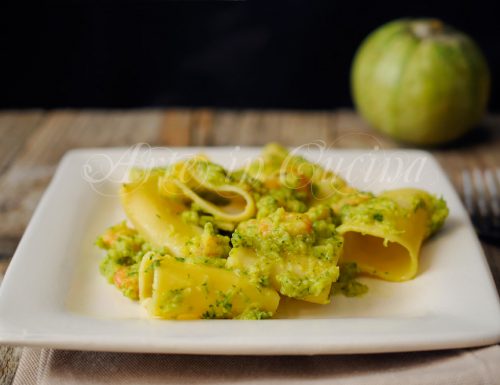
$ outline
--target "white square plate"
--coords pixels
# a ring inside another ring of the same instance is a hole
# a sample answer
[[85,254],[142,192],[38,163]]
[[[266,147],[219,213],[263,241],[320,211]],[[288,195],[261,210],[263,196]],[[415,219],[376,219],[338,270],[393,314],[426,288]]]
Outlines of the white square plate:
[[132,149],[88,149],[72,151],[65,156],[32,219],[10,265],[0,290],[0,343],[84,350],[211,354],[324,354],[389,352],[469,347],[500,342],[500,306],[497,293],[483,252],[459,198],[434,158],[428,152],[409,150],[393,151],[375,150],[302,150],[305,156],[336,170],[357,187],[373,191],[409,186],[419,187],[444,197],[450,207],[450,215],[443,230],[424,245],[421,255],[420,271],[416,279],[403,283],[391,283],[368,278],[362,279],[370,288],[368,295],[358,298],[334,297],[332,304],[324,306],[285,301],[281,305],[276,319],[261,321],[208,320],[188,321],[146,320],[139,305],[128,300],[99,275],[98,266],[102,254],[93,244],[96,237],[108,226],[124,219],[117,197],[118,187],[130,165],[154,166],[202,151],[229,169],[244,164],[261,150],[254,148],[214,148],[154,149],[138,146]]

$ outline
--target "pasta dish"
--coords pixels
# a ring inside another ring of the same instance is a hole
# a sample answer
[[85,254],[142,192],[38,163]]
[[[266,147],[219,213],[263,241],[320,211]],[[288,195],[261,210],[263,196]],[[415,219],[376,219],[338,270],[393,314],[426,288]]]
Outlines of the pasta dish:
[[169,319],[267,319],[274,315],[283,296],[320,305],[328,304],[336,293],[351,296],[362,295],[369,289],[355,278],[366,275],[389,281],[405,281],[416,277],[421,244],[441,228],[448,214],[448,209],[444,200],[422,190],[406,188],[375,194],[352,187],[340,176],[289,151],[277,144],[268,144],[253,162],[242,169],[230,171],[201,155],[163,167],[132,170],[128,182],[121,187],[120,198],[127,220],[108,228],[97,240],[95,244],[106,251],[99,268],[103,276],[127,297],[141,303],[151,317]]

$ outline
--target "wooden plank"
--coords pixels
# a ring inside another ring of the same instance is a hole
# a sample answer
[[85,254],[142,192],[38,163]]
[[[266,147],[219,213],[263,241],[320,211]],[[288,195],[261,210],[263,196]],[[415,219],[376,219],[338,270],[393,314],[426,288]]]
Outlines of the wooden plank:
[[170,109],[165,111],[162,118],[160,133],[160,143],[164,146],[188,146],[191,142],[191,134],[192,114],[190,110],[182,109]]
[[286,145],[295,147],[300,146],[307,146],[311,145],[316,146],[328,146],[335,136],[336,128],[336,114],[322,111],[312,112],[288,112],[280,113],[274,120],[272,115],[269,116],[270,120],[268,123],[266,118],[263,121],[264,126],[268,125],[270,131],[275,123],[277,123],[278,141]]
[[391,139],[379,133],[368,125],[358,114],[351,110],[341,110],[337,112],[336,131],[336,136],[334,141],[331,145],[334,147],[343,148],[386,149],[397,147],[397,143]]
[[[255,145],[254,138],[261,136],[260,123],[260,115],[254,111],[222,111],[218,111],[215,115],[213,124],[215,129],[214,131],[212,140],[215,145],[224,146],[246,145],[248,146]],[[253,135],[245,136],[246,132],[253,132]]]
[[[0,145],[0,176],[5,173],[15,158],[34,129],[43,121],[44,115],[43,111],[2,111],[0,114]],[[0,277],[2,277],[6,270],[11,257],[17,245],[17,240],[5,239],[0,239]],[[3,190],[0,196],[6,193]],[[0,205],[0,215],[2,210]]]
[[280,111],[264,111],[246,110],[244,111],[220,111],[216,113],[214,120],[214,144],[224,146],[238,145],[243,146],[261,146],[267,143],[275,141],[288,146],[296,146],[321,140],[327,142],[334,136],[335,126],[335,114],[324,112],[302,112]]
[[42,111],[28,111],[24,112],[16,111],[2,111],[0,114],[0,138],[2,138],[0,142],[0,175],[3,174],[19,151],[33,130],[35,128],[39,125],[43,118],[44,114]]
[[51,178],[60,159],[66,151],[73,148],[82,147],[127,146],[142,142],[146,142],[154,145],[159,143],[159,131],[162,114],[159,110],[117,111],[110,112],[94,111],[81,112],[68,110],[49,113],[44,121],[31,135],[10,168],[0,179],[0,191],[4,191],[0,198],[0,214],[2,218],[0,222],[0,239],[5,243],[15,244],[22,234],[44,190]]
[[214,111],[207,109],[199,109],[194,111],[192,115],[193,115],[191,127],[191,140],[190,144],[194,146],[211,146],[215,143],[213,142],[214,118]]
[[196,109],[192,110],[186,109],[170,109],[165,111],[161,125],[161,144],[165,146],[208,146],[213,145],[213,126],[214,112],[209,109]]

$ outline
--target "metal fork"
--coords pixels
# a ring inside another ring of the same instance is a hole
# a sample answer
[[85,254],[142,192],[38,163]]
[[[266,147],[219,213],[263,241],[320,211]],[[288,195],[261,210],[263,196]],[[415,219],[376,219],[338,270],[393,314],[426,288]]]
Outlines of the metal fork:
[[465,170],[462,173],[463,192],[464,200],[467,209],[478,234],[483,239],[496,242],[500,241],[500,167],[493,170],[489,169],[482,171],[476,168],[471,171]]

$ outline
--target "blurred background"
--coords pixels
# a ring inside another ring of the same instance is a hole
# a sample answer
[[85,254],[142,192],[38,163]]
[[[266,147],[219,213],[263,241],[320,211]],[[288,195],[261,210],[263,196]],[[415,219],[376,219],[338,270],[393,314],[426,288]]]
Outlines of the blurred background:
[[385,22],[401,17],[430,16],[439,18],[473,37],[482,49],[490,65],[493,85],[489,111],[500,111],[500,96],[494,85],[500,74],[500,25],[495,7],[490,1],[428,1],[388,3],[358,1],[298,1],[276,2],[226,1],[212,2],[170,2],[148,1],[135,2],[47,1],[34,5],[21,2],[14,6],[3,6],[1,14],[2,58],[0,108],[10,108],[196,106],[298,109],[327,109],[352,106],[349,85],[350,66],[356,49],[367,34]]

